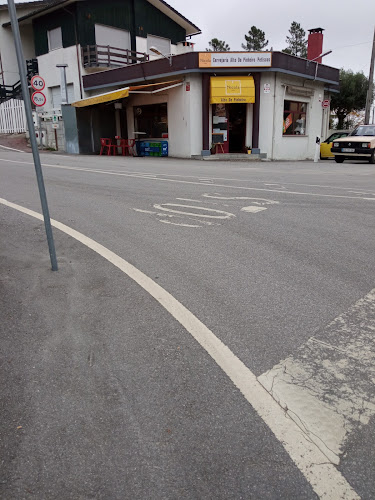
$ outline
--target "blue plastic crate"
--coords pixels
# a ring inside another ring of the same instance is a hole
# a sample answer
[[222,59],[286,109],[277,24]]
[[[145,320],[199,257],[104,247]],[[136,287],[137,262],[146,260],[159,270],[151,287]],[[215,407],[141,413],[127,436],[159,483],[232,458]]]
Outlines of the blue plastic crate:
[[161,156],[168,156],[168,142],[166,141],[161,141]]

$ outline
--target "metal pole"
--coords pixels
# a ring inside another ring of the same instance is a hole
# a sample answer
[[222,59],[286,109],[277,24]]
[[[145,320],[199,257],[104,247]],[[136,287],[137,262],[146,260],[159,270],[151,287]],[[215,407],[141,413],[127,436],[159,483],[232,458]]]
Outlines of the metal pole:
[[21,85],[25,108],[25,112],[28,126],[37,180],[42,208],[43,215],[48,244],[52,270],[57,272],[58,268],[54,243],[45,189],[39,153],[36,141],[35,131],[33,119],[27,80],[25,63],[21,41],[17,16],[15,7],[14,0],[8,0],[8,6],[13,34],[20,76]]
[[373,98],[373,87],[374,71],[375,49],[375,27],[374,29],[374,35],[373,42],[371,59],[369,77],[369,84],[366,101],[365,115],[365,119],[364,123],[369,125],[370,115],[370,111]]
[[58,151],[58,144],[57,131],[58,130],[54,129],[55,141],[56,147],[56,151]]
[[66,74],[66,70],[67,64],[59,64],[55,66],[59,68],[60,68],[60,78],[61,104],[68,104],[68,94],[67,89]]

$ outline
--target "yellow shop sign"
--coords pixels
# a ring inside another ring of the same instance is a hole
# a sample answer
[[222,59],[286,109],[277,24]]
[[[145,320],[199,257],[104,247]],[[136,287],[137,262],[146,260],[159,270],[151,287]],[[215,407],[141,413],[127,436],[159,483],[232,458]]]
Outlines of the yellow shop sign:
[[247,77],[211,77],[210,82],[210,100],[211,104],[224,103],[230,104],[231,103],[255,103],[255,90],[253,77],[249,76]]

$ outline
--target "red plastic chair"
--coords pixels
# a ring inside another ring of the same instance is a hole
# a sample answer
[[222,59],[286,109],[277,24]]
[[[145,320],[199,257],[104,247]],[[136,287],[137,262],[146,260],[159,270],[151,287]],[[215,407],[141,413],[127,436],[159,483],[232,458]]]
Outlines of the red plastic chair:
[[119,146],[122,150],[122,155],[134,156],[134,151],[135,139],[121,139],[119,143]]
[[107,155],[110,155],[112,140],[109,138],[100,138],[101,145],[100,154],[101,155],[107,153]]

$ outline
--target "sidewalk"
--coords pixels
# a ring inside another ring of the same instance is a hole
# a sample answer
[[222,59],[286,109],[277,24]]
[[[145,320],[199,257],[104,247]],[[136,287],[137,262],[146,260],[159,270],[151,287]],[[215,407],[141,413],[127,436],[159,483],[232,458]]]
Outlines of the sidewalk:
[[[6,148],[11,148],[26,152],[31,152],[31,148],[27,142],[26,136],[23,132],[22,134],[0,134],[0,146],[4,146]],[[4,148],[0,148],[0,150]]]

